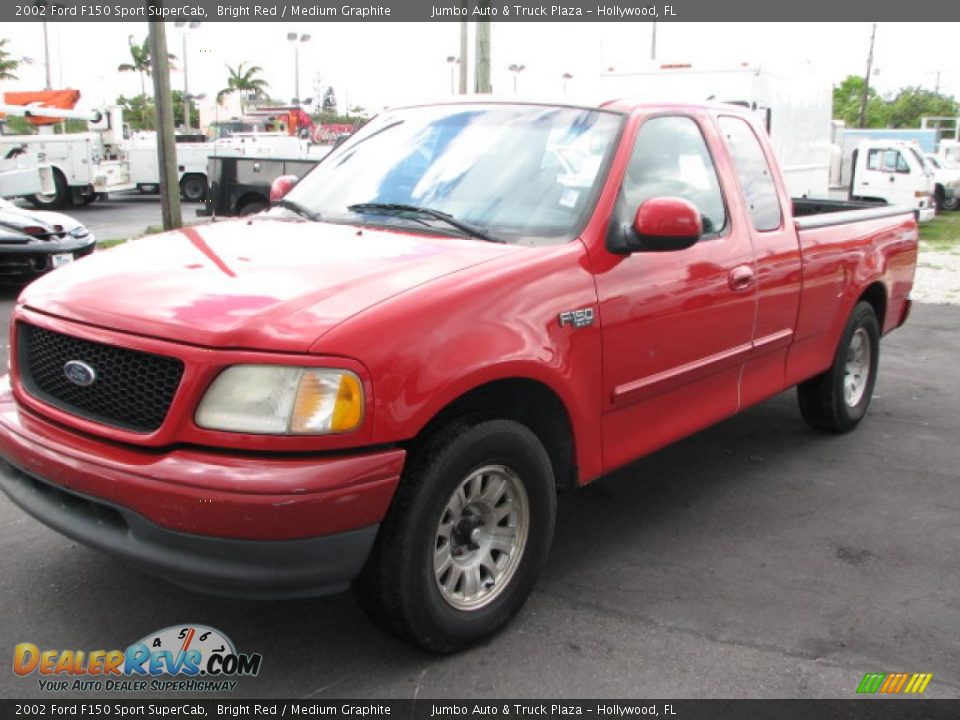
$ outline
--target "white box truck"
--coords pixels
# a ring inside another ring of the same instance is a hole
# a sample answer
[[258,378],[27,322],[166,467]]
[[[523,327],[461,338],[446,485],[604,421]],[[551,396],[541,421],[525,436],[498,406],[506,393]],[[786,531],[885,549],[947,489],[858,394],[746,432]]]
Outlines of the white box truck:
[[827,198],[829,193],[832,122],[832,88],[830,82],[805,62],[793,68],[745,63],[727,68],[703,67],[680,62],[653,66],[641,72],[612,72],[601,74],[597,89],[605,95],[662,101],[693,102],[713,101],[730,103],[749,108],[758,114],[768,132],[790,194],[794,197]]

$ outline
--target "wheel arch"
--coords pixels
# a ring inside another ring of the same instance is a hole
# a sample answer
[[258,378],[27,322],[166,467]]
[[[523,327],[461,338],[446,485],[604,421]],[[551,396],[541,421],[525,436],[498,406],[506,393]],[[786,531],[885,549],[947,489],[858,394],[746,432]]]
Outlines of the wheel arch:
[[860,295],[856,302],[864,301],[869,303],[873,307],[882,333],[885,326],[888,299],[886,286],[882,281],[877,280],[867,286]]
[[428,438],[451,422],[457,420],[473,422],[494,417],[514,420],[528,427],[543,444],[550,458],[558,491],[565,491],[578,487],[578,474],[576,439],[569,409],[557,391],[542,380],[519,376],[511,376],[483,382],[461,391],[430,416],[414,437],[405,444],[409,452],[415,452]]

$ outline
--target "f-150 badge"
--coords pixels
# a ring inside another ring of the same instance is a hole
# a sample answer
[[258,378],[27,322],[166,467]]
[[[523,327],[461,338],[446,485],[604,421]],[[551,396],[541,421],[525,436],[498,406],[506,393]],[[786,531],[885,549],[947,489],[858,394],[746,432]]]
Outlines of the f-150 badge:
[[575,328],[580,328],[592,325],[595,317],[594,309],[588,307],[559,313],[558,318],[561,327],[571,325]]

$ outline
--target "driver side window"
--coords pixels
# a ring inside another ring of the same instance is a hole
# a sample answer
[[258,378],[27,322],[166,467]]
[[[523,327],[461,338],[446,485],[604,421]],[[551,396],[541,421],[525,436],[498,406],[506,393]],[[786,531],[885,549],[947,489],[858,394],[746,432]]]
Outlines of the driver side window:
[[704,235],[719,233],[726,225],[725,207],[715,167],[699,126],[692,118],[683,116],[664,116],[649,119],[642,125],[637,135],[622,187],[622,199],[632,214],[644,201],[654,197],[670,196],[683,198],[693,203],[701,213]]

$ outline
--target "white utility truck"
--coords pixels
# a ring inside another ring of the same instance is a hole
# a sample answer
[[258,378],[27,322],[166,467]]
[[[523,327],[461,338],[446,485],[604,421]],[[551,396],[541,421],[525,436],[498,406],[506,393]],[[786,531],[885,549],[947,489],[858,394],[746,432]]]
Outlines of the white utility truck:
[[9,155],[0,156],[0,198],[8,198],[27,197],[37,194],[48,194],[54,192],[55,188],[52,168],[43,162],[38,154],[19,151],[8,151]]
[[[178,137],[176,145],[178,180],[182,196],[188,201],[199,202],[205,198],[208,184],[207,172],[208,160],[214,152],[213,144],[205,142],[181,142]],[[160,176],[156,133],[152,131],[134,133],[124,147],[129,161],[131,178],[137,189],[144,193],[155,193],[159,191]]]
[[27,198],[40,209],[61,208],[72,204],[87,205],[101,194],[135,188],[130,176],[130,168],[123,146],[123,133],[122,108],[113,105],[105,112],[42,107],[35,105],[13,105],[0,103],[0,110],[8,115],[35,116],[84,119],[88,121],[88,132],[56,134],[45,128],[39,134],[21,135],[0,135],[0,157],[7,158],[33,153],[45,164],[50,165],[53,176],[52,192],[32,194]]

